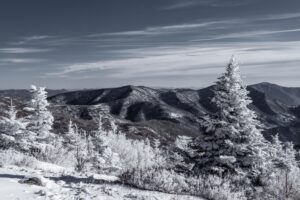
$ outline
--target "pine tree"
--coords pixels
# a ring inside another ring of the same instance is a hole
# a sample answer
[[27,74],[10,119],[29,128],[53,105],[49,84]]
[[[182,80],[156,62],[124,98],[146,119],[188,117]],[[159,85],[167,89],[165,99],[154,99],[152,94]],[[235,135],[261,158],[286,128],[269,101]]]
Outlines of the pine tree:
[[[278,134],[272,138],[272,144],[270,147],[272,153],[273,163],[274,166],[272,170],[272,175],[265,180],[266,184],[264,186],[264,194],[268,195],[274,199],[299,199],[300,191],[299,193],[300,182],[299,180],[300,172],[296,158],[296,151],[293,146],[292,142],[286,142],[284,143],[279,140]],[[268,199],[266,198],[260,198],[263,199]],[[270,199],[272,198],[267,198]]]
[[8,147],[21,148],[25,148],[27,144],[25,140],[24,142],[27,123],[21,118],[17,118],[17,112],[16,108],[13,103],[12,99],[10,99],[10,105],[7,111],[5,111],[6,117],[2,117],[1,124],[1,146],[8,148]]
[[197,153],[196,159],[197,161],[195,168],[201,171],[208,171],[214,173],[223,175],[230,174],[243,174],[248,176],[255,177],[267,170],[269,163],[269,159],[268,144],[261,133],[261,125],[256,118],[256,114],[248,108],[251,100],[248,96],[248,92],[242,81],[239,71],[239,66],[233,56],[226,68],[226,72],[219,77],[214,88],[214,97],[211,101],[216,104],[217,112],[207,120],[207,128],[204,134],[193,141],[193,148]]
[[98,124],[98,130],[96,131],[92,140],[93,156],[92,160],[93,162],[94,169],[98,171],[113,172],[120,170],[121,166],[120,165],[120,160],[119,156],[115,151],[114,153],[109,145],[110,141],[113,140],[113,135],[116,134],[117,127],[113,121],[111,121],[111,130],[105,131],[103,127],[102,119],[101,115],[99,115]]
[[40,140],[41,139],[46,139],[52,135],[50,131],[51,131],[54,119],[51,113],[48,109],[49,104],[47,100],[47,92],[46,92],[44,87],[37,87],[33,85],[34,86],[31,86],[32,97],[31,104],[34,110],[34,113],[31,119],[33,126],[32,128],[34,132],[36,132]]
[[194,154],[194,148],[193,150],[190,146],[193,140],[191,137],[185,136],[178,136],[176,139],[174,144],[169,151],[169,158],[171,162],[170,163],[175,167],[176,171],[180,172],[189,173],[190,171],[193,167],[193,162],[190,162],[190,160],[193,160]]
[[296,151],[294,148],[293,143],[289,142],[284,143],[279,140],[279,137],[277,133],[272,139],[272,149],[271,149],[274,167],[281,170],[287,171],[291,171],[293,168],[298,167],[297,164],[296,155]]
[[65,138],[67,146],[72,149],[75,148],[76,142],[78,135],[78,129],[75,123],[75,126],[70,118],[70,120],[68,126],[68,130],[66,134],[65,133]]
[[87,134],[85,132],[81,133],[77,132],[76,135],[77,136],[76,139],[74,146],[75,147],[74,151],[75,161],[76,161],[75,166],[76,171],[80,172],[84,170],[87,164],[90,160],[90,158],[88,146]]

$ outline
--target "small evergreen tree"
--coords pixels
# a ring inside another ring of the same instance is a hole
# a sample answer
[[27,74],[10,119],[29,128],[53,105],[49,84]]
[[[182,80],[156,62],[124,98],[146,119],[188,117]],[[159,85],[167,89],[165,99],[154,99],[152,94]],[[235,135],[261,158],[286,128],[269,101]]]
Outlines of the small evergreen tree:
[[113,135],[116,134],[116,130],[117,130],[116,126],[112,120],[111,124],[111,130],[105,131],[103,127],[102,119],[101,115],[99,115],[98,124],[98,129],[95,133],[93,138],[91,147],[93,148],[93,157],[92,159],[94,168],[98,171],[105,172],[109,172],[109,173],[118,171],[121,168],[119,155],[111,149],[110,145],[109,145],[111,140],[113,140]]
[[68,130],[66,134],[65,135],[65,140],[66,144],[70,149],[74,149],[76,144],[76,142],[78,135],[78,130],[77,126],[73,124],[72,120],[70,119],[68,126]]
[[75,146],[75,150],[74,153],[76,162],[75,166],[75,170],[79,172],[83,171],[85,168],[90,159],[90,158],[88,150],[88,146],[86,133],[82,133],[84,134],[77,134],[78,137],[77,138]]
[[[0,127],[1,132],[0,136],[1,141],[1,145],[3,148],[7,148],[11,147],[16,148],[20,148],[22,149],[27,147],[27,143],[25,140],[25,135],[27,123],[21,118],[17,118],[17,112],[16,108],[13,103],[12,99],[10,99],[10,103],[9,107],[7,111],[5,111],[6,117],[2,117],[1,122],[1,129]],[[16,149],[19,150],[21,149]]]
[[297,167],[296,155],[296,151],[294,148],[292,143],[290,142],[288,142],[284,143],[279,140],[279,137],[277,133],[272,139],[272,144],[271,149],[274,167],[285,171],[290,171],[293,169],[291,168]]

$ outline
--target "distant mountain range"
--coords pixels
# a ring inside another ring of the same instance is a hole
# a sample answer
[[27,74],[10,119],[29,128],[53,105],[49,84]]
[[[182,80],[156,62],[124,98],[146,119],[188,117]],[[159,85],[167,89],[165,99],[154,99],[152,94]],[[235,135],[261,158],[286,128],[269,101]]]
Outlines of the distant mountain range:
[[[176,135],[196,135],[201,134],[203,118],[206,114],[215,112],[215,108],[211,101],[213,95],[212,86],[198,90],[192,89],[157,89],[141,86],[123,86],[125,87],[100,89],[72,91],[60,90],[49,90],[49,100],[52,104],[51,108],[56,118],[55,131],[62,132],[67,127],[66,125],[70,118],[72,119],[82,127],[88,130],[96,129],[99,113],[115,118],[122,129],[132,137],[159,137],[164,142],[173,141]],[[285,141],[293,141],[296,147],[300,148],[300,88],[294,88],[284,87],[269,83],[259,83],[248,87],[253,102],[251,108],[255,110],[259,118],[265,126],[264,134],[269,139],[271,135],[279,134],[281,139]],[[25,90],[1,90],[0,96],[11,96],[20,102],[20,106],[25,106],[24,102],[30,98],[30,93]]]

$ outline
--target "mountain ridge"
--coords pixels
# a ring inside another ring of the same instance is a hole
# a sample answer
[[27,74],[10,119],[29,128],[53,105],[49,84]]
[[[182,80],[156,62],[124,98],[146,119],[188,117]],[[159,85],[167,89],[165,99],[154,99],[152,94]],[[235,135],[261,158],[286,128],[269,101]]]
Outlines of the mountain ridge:
[[[173,140],[176,135],[188,135],[195,136],[201,134],[203,126],[204,117],[208,114],[213,113],[216,108],[211,102],[213,95],[213,86],[200,89],[178,88],[171,89],[165,88],[154,88],[143,86],[126,85],[121,87],[114,88],[94,89],[89,89],[74,91],[57,90],[49,92],[49,97],[48,99],[51,103],[51,109],[56,119],[54,130],[57,132],[64,132],[56,127],[65,127],[69,120],[72,119],[81,127],[90,130],[96,129],[99,113],[116,119],[123,130],[134,137],[161,137],[164,141]],[[263,82],[263,83],[248,86],[249,95],[253,101],[251,108],[256,111],[259,119],[264,124],[266,128],[264,132],[266,138],[270,139],[272,135],[279,134],[280,138],[285,141],[293,141],[296,145],[300,147],[300,88],[291,88]],[[25,103],[28,99],[28,94],[22,97],[23,93],[18,98]],[[2,90],[0,96],[9,95],[9,93]],[[18,92],[14,91],[14,98]]]

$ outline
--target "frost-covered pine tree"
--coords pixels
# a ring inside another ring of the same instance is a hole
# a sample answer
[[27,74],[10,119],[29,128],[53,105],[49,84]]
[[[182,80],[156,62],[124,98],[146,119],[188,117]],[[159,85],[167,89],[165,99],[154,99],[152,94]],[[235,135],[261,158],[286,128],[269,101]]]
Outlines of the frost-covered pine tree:
[[117,128],[114,122],[112,120],[111,129],[112,130],[105,131],[103,127],[102,119],[101,115],[99,115],[98,124],[98,129],[95,133],[93,138],[91,139],[92,145],[90,145],[92,148],[93,155],[92,160],[94,169],[98,171],[105,172],[115,172],[120,170],[121,169],[121,165],[119,155],[111,149],[110,144],[112,140],[114,140]]
[[32,96],[31,105],[34,110],[33,116],[31,118],[31,122],[33,125],[32,130],[37,133],[39,139],[46,139],[52,136],[51,131],[54,119],[53,115],[51,113],[48,109],[49,103],[47,100],[47,92],[46,92],[44,87],[37,87],[33,85],[31,87]]
[[242,81],[239,70],[239,66],[233,56],[226,68],[226,72],[219,77],[214,88],[214,98],[211,100],[216,104],[217,112],[207,120],[207,128],[204,134],[196,139],[193,143],[193,147],[197,153],[196,159],[197,161],[195,168],[201,171],[208,171],[214,173],[223,175],[230,174],[244,174],[252,178],[257,177],[262,173],[267,170],[270,163],[268,148],[268,144],[261,133],[260,124],[256,118],[256,114],[248,107],[252,100],[248,96],[248,92]]
[[75,169],[80,172],[85,168],[87,163],[89,162],[90,158],[90,156],[88,150],[88,145],[87,136],[85,132],[81,133],[83,134],[77,134],[77,136],[78,136],[76,141],[74,154],[75,156],[76,163],[75,165]]
[[70,120],[68,126],[68,130],[66,134],[65,135],[66,144],[70,149],[74,149],[76,144],[76,142],[78,135],[78,130],[77,126],[73,124],[72,120]]
[[176,171],[180,172],[189,173],[189,172],[193,167],[193,162],[188,162],[191,160],[193,160],[194,154],[194,149],[191,148],[190,145],[191,144],[193,140],[191,137],[185,136],[178,136],[175,141],[174,145],[170,147],[169,154],[170,164],[174,166],[176,170]]
[[65,135],[65,141],[68,152],[70,152],[75,161],[75,170],[79,172],[83,171],[86,167],[88,163],[89,163],[92,156],[92,152],[90,152],[89,147],[89,140],[86,132],[82,130],[83,131],[79,131],[77,125],[73,124],[72,120],[70,120],[68,126],[68,130],[66,134]]
[[279,140],[279,137],[277,133],[272,139],[272,143],[271,150],[272,154],[273,162],[275,168],[287,171],[291,171],[293,168],[297,167],[296,152],[291,142],[288,142],[284,143]]
[[27,124],[22,118],[17,118],[17,112],[16,108],[13,103],[12,99],[10,99],[10,103],[9,107],[7,111],[5,111],[6,116],[1,118],[1,129],[0,127],[1,133],[0,135],[1,139],[1,146],[8,148],[10,147],[19,148],[25,148],[27,143],[24,141],[25,137],[25,133]]
[[[279,140],[279,136],[277,135],[272,138],[272,144],[270,148],[272,153],[273,162],[274,166],[272,170],[272,176],[268,177],[265,181],[263,194],[261,199],[299,199],[300,193],[299,189],[300,185],[300,170],[296,158],[296,151],[293,146],[292,142],[286,142],[284,143]],[[265,197],[268,196],[268,198]]]

